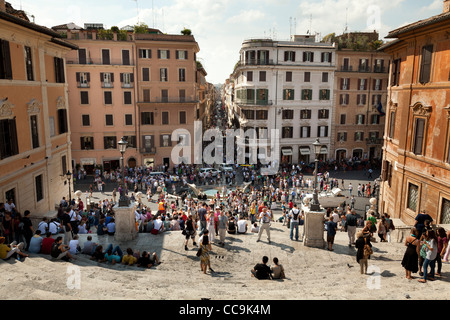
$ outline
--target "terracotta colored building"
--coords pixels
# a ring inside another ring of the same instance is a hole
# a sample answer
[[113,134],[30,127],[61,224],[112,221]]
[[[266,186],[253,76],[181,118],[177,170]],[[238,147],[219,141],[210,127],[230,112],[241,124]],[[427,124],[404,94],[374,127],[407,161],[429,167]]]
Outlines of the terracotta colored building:
[[450,41],[449,37],[450,23],[449,0],[444,2],[444,13],[399,28],[390,32],[386,38],[396,39],[383,46],[382,50],[391,55],[390,80],[388,91],[388,103],[386,123],[380,203],[380,212],[387,212],[393,217],[402,219],[405,223],[412,224],[417,214],[423,209],[433,217],[435,223],[450,224]]
[[71,145],[65,60],[66,53],[78,47],[63,40],[59,34],[54,31],[31,22],[23,11],[13,9],[10,4],[0,0],[0,203],[12,199],[19,213],[29,209],[33,215],[43,215],[53,211],[63,197],[69,198],[69,185],[72,181],[67,179],[66,173],[71,170]]
[[[387,94],[388,72],[390,56],[385,53],[374,50],[366,51],[354,50],[350,48],[339,48],[336,52],[337,69],[335,74],[334,125],[332,129],[332,156],[336,161],[354,159],[362,160],[381,159],[385,118],[383,114],[386,108]],[[380,103],[382,107],[378,110]]]

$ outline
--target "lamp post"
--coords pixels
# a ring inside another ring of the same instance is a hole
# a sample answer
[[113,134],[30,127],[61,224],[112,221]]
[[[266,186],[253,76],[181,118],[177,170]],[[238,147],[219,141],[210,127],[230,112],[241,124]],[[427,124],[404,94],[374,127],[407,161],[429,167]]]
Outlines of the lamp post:
[[318,165],[319,159],[318,159],[321,149],[322,146],[318,138],[317,138],[315,142],[313,144],[315,156],[314,184],[313,197],[312,201],[310,203],[310,210],[313,211],[320,211],[320,206],[318,198],[317,185]]
[[66,176],[68,180],[69,190],[69,204],[70,206],[72,201],[71,196],[71,182],[70,182],[72,177],[72,173],[69,171],[67,171]]
[[124,192],[125,184],[124,185],[125,177],[125,173],[124,158],[124,154],[127,148],[128,143],[123,136],[119,142],[118,141],[119,149],[119,150],[121,154],[122,176],[121,183],[122,187],[120,193],[119,203],[119,207],[128,207],[130,203],[130,202],[129,198],[125,195],[125,190]]

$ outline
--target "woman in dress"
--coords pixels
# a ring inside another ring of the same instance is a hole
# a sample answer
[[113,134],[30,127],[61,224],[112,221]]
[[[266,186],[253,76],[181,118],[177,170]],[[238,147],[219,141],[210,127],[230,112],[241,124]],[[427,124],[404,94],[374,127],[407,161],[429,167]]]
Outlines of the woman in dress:
[[210,265],[210,257],[209,252],[212,250],[208,235],[203,235],[201,245],[200,265],[202,270],[205,275],[208,267],[212,273],[213,271]]
[[210,241],[213,242],[214,242],[215,238],[215,226],[214,217],[214,213],[211,209],[207,216],[207,228],[209,232]]
[[410,274],[418,272],[419,268],[418,267],[418,248],[419,242],[417,229],[413,227],[411,230],[410,234],[405,240],[405,245],[407,248],[405,252],[401,263],[405,270],[406,274],[406,279],[412,280],[413,278]]

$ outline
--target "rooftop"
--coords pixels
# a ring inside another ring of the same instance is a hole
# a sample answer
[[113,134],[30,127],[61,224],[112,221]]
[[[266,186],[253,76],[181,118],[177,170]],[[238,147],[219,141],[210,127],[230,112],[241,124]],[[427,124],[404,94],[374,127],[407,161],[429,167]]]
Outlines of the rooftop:
[[438,23],[448,21],[450,20],[450,12],[445,12],[438,15],[433,16],[429,18],[421,20],[418,21],[405,26],[403,26],[389,32],[389,34],[384,38],[397,38],[401,35],[406,33],[412,31],[428,26]]

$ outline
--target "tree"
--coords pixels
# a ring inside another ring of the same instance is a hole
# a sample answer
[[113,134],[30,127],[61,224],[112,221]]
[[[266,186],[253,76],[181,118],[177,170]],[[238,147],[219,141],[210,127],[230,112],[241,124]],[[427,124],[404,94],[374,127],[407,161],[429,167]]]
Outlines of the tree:
[[138,33],[143,34],[148,32],[148,25],[142,22],[142,23],[138,24],[140,25],[135,25],[134,28],[134,33]]
[[185,28],[182,30],[181,29],[181,34],[186,35],[191,35],[192,33],[193,32],[189,29]]

